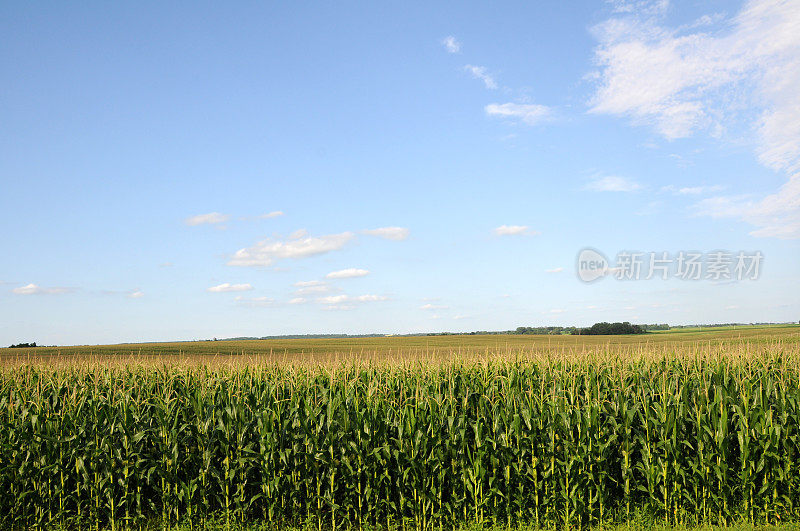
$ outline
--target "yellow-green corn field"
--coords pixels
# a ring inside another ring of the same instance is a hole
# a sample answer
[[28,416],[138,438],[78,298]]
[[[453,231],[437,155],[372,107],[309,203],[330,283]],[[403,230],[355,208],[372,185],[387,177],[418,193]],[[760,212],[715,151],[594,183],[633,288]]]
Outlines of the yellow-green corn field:
[[462,522],[577,527],[627,519],[643,512],[668,524],[736,521],[771,522],[794,517],[800,504],[800,364],[777,345],[765,345],[756,355],[698,356],[529,360],[508,357],[473,362],[374,364],[344,364],[326,367],[281,366],[60,368],[15,366],[0,373],[0,526],[20,529],[57,523],[78,527],[134,527],[149,522],[198,522],[221,515],[231,521],[267,521],[279,526],[310,522],[322,528],[390,525],[399,521],[418,528],[446,528]]

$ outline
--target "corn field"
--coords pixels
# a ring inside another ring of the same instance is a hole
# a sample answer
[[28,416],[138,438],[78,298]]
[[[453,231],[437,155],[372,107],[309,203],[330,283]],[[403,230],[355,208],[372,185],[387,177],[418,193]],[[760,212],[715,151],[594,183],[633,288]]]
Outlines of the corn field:
[[793,357],[778,353],[734,359],[551,360],[547,361],[503,360],[447,363],[434,366],[414,362],[390,366],[346,364],[335,367],[260,366],[231,368],[187,367],[146,367],[69,369],[25,366],[0,371],[0,523],[5,528],[46,527],[57,523],[77,527],[133,528],[156,520],[164,526],[222,516],[232,522],[268,521],[278,527],[306,522],[322,528],[405,525],[418,528],[441,528],[467,522],[500,525],[521,523],[562,528],[623,521],[643,512],[670,525],[684,523],[772,522],[794,518],[800,505],[800,367]]

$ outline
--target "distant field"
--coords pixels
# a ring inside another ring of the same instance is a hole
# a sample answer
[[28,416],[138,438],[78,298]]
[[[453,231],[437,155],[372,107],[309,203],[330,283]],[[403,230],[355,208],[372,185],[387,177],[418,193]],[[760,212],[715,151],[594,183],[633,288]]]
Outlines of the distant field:
[[800,342],[800,325],[772,325],[716,328],[678,329],[638,335],[605,336],[539,335],[462,335],[404,337],[396,336],[363,338],[283,339],[120,344],[110,345],[0,349],[0,364],[8,366],[40,361],[45,363],[82,361],[87,360],[128,362],[206,363],[220,362],[253,363],[335,363],[348,360],[357,360],[383,362],[421,360],[445,361],[460,357],[493,357],[511,354],[519,356],[579,355],[583,353],[612,352],[616,354],[649,352],[653,354],[667,353],[676,349],[703,343],[715,348],[728,348],[738,345],[754,345],[777,342],[795,346]]
[[783,328],[798,328],[800,325],[794,324],[777,324],[773,325],[741,325],[719,326],[702,326],[679,328],[674,328],[667,330],[655,330],[651,333],[669,333],[692,332],[700,332],[709,333],[727,331],[763,330],[775,330]]

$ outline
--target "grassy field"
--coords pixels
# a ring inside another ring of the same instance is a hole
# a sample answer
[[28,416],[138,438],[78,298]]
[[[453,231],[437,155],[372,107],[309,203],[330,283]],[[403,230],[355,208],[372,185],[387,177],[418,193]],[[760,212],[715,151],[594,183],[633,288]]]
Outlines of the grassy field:
[[256,364],[267,363],[337,364],[343,361],[397,362],[402,360],[445,361],[460,357],[485,358],[510,355],[539,356],[563,355],[567,356],[606,351],[629,355],[645,352],[660,356],[691,347],[701,347],[730,350],[739,345],[749,346],[767,343],[795,344],[800,342],[800,325],[773,325],[660,331],[643,335],[606,336],[536,335],[469,335],[312,339],[284,339],[121,344],[109,345],[0,349],[0,364],[6,366],[35,363],[54,364],[93,360],[116,364],[137,363],[220,363]]
[[703,524],[748,529],[771,525],[790,530],[800,513],[800,326],[713,330],[687,330],[637,336],[455,336],[171,343],[0,350],[0,528],[87,528],[425,528],[689,528]]

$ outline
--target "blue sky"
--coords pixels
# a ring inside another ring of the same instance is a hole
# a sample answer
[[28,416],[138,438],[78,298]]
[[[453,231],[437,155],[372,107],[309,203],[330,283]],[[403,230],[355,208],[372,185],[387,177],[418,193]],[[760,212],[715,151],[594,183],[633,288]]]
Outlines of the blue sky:
[[[319,4],[5,3],[0,7],[0,216],[4,254],[0,266],[0,343],[75,344],[282,334],[493,330],[538,325],[586,325],[599,321],[694,323],[800,320],[800,106],[800,5],[797,1],[633,2]],[[576,255],[586,246],[602,251],[612,264],[619,252],[762,252],[758,279],[617,280],[614,273],[588,284],[576,276]]]

